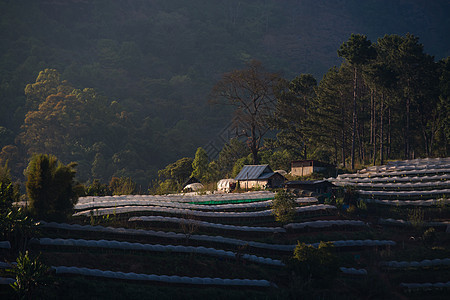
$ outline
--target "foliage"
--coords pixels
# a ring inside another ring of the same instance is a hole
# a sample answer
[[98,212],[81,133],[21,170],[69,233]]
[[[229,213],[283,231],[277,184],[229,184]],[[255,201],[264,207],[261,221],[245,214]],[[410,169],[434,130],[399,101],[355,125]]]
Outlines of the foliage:
[[76,192],[76,185],[74,180],[76,171],[75,172],[76,163],[71,163],[67,165],[62,164],[54,155],[36,154],[31,159],[26,171],[27,177],[26,187],[29,200],[29,207],[32,214],[38,219],[53,220],[64,220],[72,214],[73,208],[79,198]]
[[15,276],[16,281],[11,285],[17,293],[21,299],[32,299],[37,289],[44,285],[48,279],[50,270],[50,268],[42,263],[39,256],[33,257],[29,255],[28,250],[24,253],[26,254],[20,253],[17,259],[17,264],[12,270]]
[[13,249],[26,249],[29,239],[35,236],[37,232],[37,227],[35,226],[35,222],[27,213],[23,208],[19,208],[11,207],[0,213],[0,236],[2,240],[6,240],[10,241]]
[[132,180],[131,178],[123,177],[118,178],[116,177],[112,177],[110,182],[109,184],[109,188],[113,196],[114,195],[131,195],[135,193],[136,191],[136,185]]
[[424,223],[424,211],[421,209],[423,208],[417,207],[419,208],[408,209],[407,211],[408,217],[407,219],[415,229],[420,229],[423,227]]
[[208,157],[205,150],[203,148],[199,147],[196,152],[194,159],[192,163],[192,168],[193,170],[191,176],[196,178],[202,182],[206,181],[205,180],[208,175],[208,168],[209,166]]
[[309,122],[309,111],[312,99],[315,95],[315,89],[317,85],[316,79],[310,74],[301,74],[289,82],[284,82],[285,88],[280,91],[277,96],[278,100],[272,122],[272,126],[278,130],[276,141],[272,142],[274,147],[281,147],[291,152],[295,155],[307,160],[307,144],[309,144],[308,126]]
[[158,171],[158,176],[160,180],[164,180],[171,179],[178,185],[182,184],[185,180],[187,180],[192,173],[192,167],[193,159],[188,157],[180,159],[173,163],[168,165],[162,170]]
[[6,163],[3,167],[0,163],[0,213],[2,213],[12,206],[12,203],[18,201],[20,196],[17,186],[13,185],[11,180],[10,171]]
[[276,194],[272,203],[271,208],[276,221],[284,224],[289,222],[293,220],[296,214],[296,207],[295,196],[289,192],[285,190],[279,190]]
[[238,174],[235,175],[234,166],[237,161],[238,160],[249,155],[249,148],[243,143],[237,139],[233,138],[228,141],[223,147],[219,155],[217,160],[217,164],[220,168],[220,172],[224,178],[234,177]]
[[332,252],[333,246],[331,242],[325,242],[321,241],[318,248],[299,242],[294,250],[294,252],[290,267],[304,279],[308,278],[324,280],[324,283],[332,279],[336,276],[338,269],[338,261],[336,256]]
[[91,184],[88,185],[85,189],[85,195],[88,196],[104,196],[108,195],[108,185],[104,184],[101,183],[99,179],[94,179]]
[[424,232],[422,237],[423,243],[427,246],[432,246],[435,242],[437,237],[436,234],[436,230],[432,227],[430,227]]

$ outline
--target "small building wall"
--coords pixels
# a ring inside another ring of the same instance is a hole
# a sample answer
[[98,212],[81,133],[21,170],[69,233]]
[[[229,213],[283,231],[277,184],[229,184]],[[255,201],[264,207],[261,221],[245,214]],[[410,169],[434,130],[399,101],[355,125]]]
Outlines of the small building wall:
[[251,180],[245,181],[247,180],[241,180],[240,182],[239,180],[239,185],[240,189],[250,189],[258,187],[263,189],[267,186],[268,180]]
[[299,167],[292,167],[291,172],[292,175],[297,176],[306,176],[311,174],[315,171],[314,170],[313,166],[303,166]]
[[285,181],[285,177],[278,173],[275,173],[269,180],[268,182],[270,187],[273,188],[275,188],[282,187]]
[[309,160],[305,160],[303,161],[293,161],[291,164],[291,174],[294,176],[307,176],[315,172],[333,172],[334,174],[333,170],[335,170],[335,166],[325,163],[319,161]]

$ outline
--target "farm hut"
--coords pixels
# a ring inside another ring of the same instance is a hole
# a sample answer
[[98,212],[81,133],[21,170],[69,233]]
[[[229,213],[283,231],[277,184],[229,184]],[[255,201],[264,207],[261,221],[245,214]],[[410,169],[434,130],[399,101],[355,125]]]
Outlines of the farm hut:
[[249,189],[258,187],[261,188],[270,188],[281,187],[285,181],[285,177],[279,173],[273,171],[268,164],[264,165],[245,165],[235,179],[239,184],[240,189]]
[[235,180],[231,178],[229,179],[223,179],[219,180],[217,184],[217,188],[218,192],[230,193],[231,191],[235,189],[236,185],[236,180]]
[[335,175],[335,170],[336,170],[335,166],[330,164],[314,160],[302,160],[298,161],[293,161],[291,164],[291,175],[296,176],[307,176],[313,173],[318,172],[327,174],[329,176]]

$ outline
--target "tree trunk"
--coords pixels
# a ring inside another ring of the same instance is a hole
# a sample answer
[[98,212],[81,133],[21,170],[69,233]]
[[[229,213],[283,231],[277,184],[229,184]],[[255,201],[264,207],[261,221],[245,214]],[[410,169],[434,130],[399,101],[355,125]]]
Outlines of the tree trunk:
[[354,67],[354,74],[353,95],[353,117],[352,132],[352,136],[351,157],[351,170],[355,169],[355,152],[356,132],[356,124],[357,104],[356,100],[357,96],[357,69],[358,68]]
[[[376,136],[377,138],[376,131],[376,115],[375,104],[375,100],[373,100],[373,125],[372,123],[373,129],[373,139],[372,143],[373,143],[373,164],[375,167],[376,163]],[[373,98],[373,93],[372,96]]]
[[384,134],[383,129],[384,121],[383,123],[384,105],[384,93],[382,93],[382,97],[380,105],[380,165],[383,165],[384,163],[384,156],[383,158],[384,150]]
[[342,129],[341,127],[342,133],[342,137],[341,135],[342,140],[341,144],[342,150],[342,161],[344,169],[346,166],[346,156],[345,149],[346,145],[345,140],[345,111],[343,106],[341,111],[342,119]]
[[388,137],[387,144],[388,142],[387,149],[387,154],[386,156],[388,160],[391,156],[391,133],[392,129],[391,122],[391,109],[389,106],[388,111]]
[[334,137],[334,148],[335,152],[334,150],[335,157],[334,162],[335,160],[335,165],[338,166],[338,154],[337,139],[336,134]]
[[256,138],[256,130],[255,126],[251,126],[251,146],[250,146],[253,158],[253,164],[258,165],[259,163],[258,154],[258,150]]
[[410,101],[409,97],[407,97],[406,102],[406,119],[405,138],[404,144],[405,142],[405,154],[404,152],[405,159],[409,159],[410,157],[410,151],[409,136],[410,118]]

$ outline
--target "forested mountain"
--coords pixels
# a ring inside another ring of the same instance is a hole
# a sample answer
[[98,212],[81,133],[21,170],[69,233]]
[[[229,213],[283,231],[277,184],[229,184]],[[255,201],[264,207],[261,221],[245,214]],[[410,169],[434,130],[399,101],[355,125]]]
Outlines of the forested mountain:
[[129,176],[144,186],[157,175],[157,170],[184,156],[193,156],[197,147],[206,145],[230,120],[232,115],[230,107],[209,105],[208,100],[212,88],[225,72],[244,67],[244,63],[257,58],[269,71],[279,71],[287,81],[302,73],[312,73],[319,82],[326,71],[344,60],[335,53],[352,32],[365,34],[373,41],[387,34],[404,35],[409,32],[419,37],[426,53],[434,55],[437,60],[450,55],[450,19],[450,5],[448,1],[358,1],[354,0],[332,1],[278,1],[274,0],[246,1],[200,1],[132,0],[124,1],[80,0],[16,1],[0,0],[0,145],[2,162],[7,160],[16,178],[20,177],[28,157],[34,152],[52,153],[65,162],[75,161],[79,163],[77,176],[83,181],[99,178],[106,182],[113,176]]

